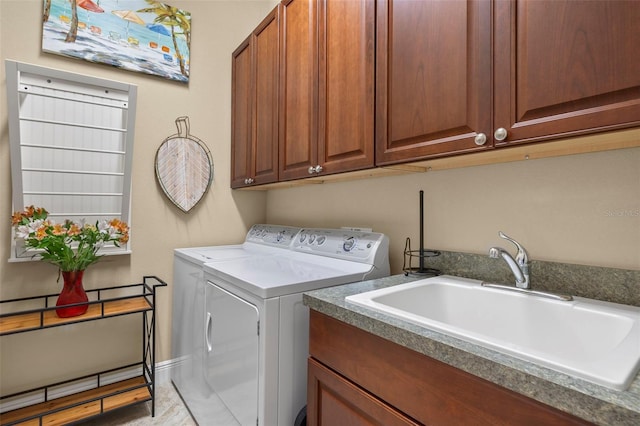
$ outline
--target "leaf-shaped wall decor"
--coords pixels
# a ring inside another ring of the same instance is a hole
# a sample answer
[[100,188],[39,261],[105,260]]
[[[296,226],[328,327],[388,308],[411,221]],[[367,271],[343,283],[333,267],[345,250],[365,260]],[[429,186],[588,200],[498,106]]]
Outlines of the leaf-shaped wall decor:
[[170,136],[163,141],[156,154],[155,165],[156,176],[166,196],[179,208],[185,212],[189,212],[203,197],[207,191],[213,179],[213,163],[210,152],[204,143],[197,138],[189,134],[189,120],[187,116],[176,118],[176,125],[178,129],[178,134]]

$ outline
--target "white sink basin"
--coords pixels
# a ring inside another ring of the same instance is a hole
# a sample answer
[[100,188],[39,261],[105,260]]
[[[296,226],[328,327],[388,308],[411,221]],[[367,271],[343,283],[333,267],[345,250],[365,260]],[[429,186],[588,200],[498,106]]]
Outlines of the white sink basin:
[[481,286],[481,281],[449,276],[440,276],[346,297],[346,301],[365,307],[514,356],[539,363],[553,369],[617,390],[626,390],[640,368],[640,308],[576,297],[571,301],[561,301]]

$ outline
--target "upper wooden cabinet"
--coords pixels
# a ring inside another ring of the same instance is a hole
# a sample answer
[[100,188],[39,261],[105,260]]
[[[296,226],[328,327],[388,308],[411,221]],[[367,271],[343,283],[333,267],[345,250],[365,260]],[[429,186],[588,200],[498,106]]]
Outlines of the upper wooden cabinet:
[[474,143],[476,136],[491,130],[491,106],[490,43],[491,3],[478,1],[419,1],[379,0],[377,13],[376,100],[376,163],[381,165],[459,152],[471,151],[493,146],[489,139],[482,146]]
[[432,0],[284,0],[233,54],[232,187],[290,180],[485,150],[506,145],[538,142],[640,125],[640,57],[637,53],[637,42],[640,38],[640,9],[634,1],[544,0],[478,0],[456,1]]
[[280,152],[279,171],[280,181],[373,167],[374,161],[374,69],[375,3],[365,0],[341,1],[315,0],[289,0],[283,2],[281,23],[280,104]]
[[233,52],[232,59],[232,124],[231,135],[232,139],[231,150],[231,187],[234,188],[246,185],[252,174],[251,168],[252,160],[252,128],[251,124],[252,102],[251,90],[252,86],[251,35]]
[[640,125],[640,56],[637,51],[640,38],[640,6],[637,2],[624,0],[596,1],[548,0],[543,1],[496,1],[494,7],[494,85],[494,129],[503,128],[507,130],[506,139],[496,144],[538,141],[552,138]]
[[279,14],[280,6],[277,6],[236,50],[232,56],[232,122],[231,187],[236,188],[250,185],[270,183],[278,181],[278,92],[279,70]]
[[378,0],[377,33],[376,164],[382,165],[466,152],[502,144],[541,141],[560,137],[640,125],[640,56],[635,53],[640,35],[640,9],[634,2],[613,0],[604,2],[564,0],[518,1],[422,1]]
[[332,173],[373,167],[374,163],[375,49],[375,3],[370,0],[351,0],[347,1],[317,0],[320,8],[319,19],[319,134],[318,144],[319,162],[325,173]]
[[308,176],[308,168],[317,165],[317,98],[318,94],[317,73],[318,52],[317,47],[317,7],[315,1],[305,0],[293,0],[282,3],[281,27],[280,88],[280,124],[279,128],[280,148],[279,158],[280,164],[279,172],[282,181]]

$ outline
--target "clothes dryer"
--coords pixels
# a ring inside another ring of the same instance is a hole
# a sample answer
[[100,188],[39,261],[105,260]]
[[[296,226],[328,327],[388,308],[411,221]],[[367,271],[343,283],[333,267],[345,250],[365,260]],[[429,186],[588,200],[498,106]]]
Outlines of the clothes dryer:
[[204,265],[205,286],[206,334],[204,380],[222,400],[239,424],[250,426],[291,426],[306,403],[309,311],[302,301],[304,292],[320,288],[389,276],[388,238],[380,233],[335,229],[301,229],[288,249],[275,252],[270,256],[254,256],[210,262]]
[[[173,312],[172,319],[172,358],[174,363],[171,369],[171,380],[194,417],[201,425],[214,424],[210,422],[210,407],[214,406],[217,398],[204,380],[205,328],[207,321],[205,313],[205,283],[203,275],[203,266],[205,262],[227,260],[250,257],[256,258],[264,255],[269,256],[288,249],[301,228],[263,224],[256,224],[251,227],[242,244],[183,248],[174,250],[173,298],[172,303]],[[218,413],[219,425],[233,424],[233,418],[229,417],[227,424],[222,413]]]

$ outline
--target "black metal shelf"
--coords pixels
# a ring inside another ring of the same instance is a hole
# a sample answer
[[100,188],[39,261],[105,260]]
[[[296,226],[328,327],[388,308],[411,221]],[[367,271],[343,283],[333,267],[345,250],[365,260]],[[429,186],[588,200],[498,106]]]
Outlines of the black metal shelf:
[[[0,415],[0,425],[31,424],[47,424],[51,425],[66,424],[97,416],[115,409],[150,401],[152,416],[155,416],[155,300],[157,287],[167,286],[166,282],[154,276],[145,276],[142,283],[110,287],[86,291],[90,298],[88,311],[80,316],[68,318],[58,318],[55,313],[56,306],[50,306],[58,294],[0,301],[0,306],[19,305],[27,302],[42,306],[41,308],[21,310],[0,315],[0,336],[26,332],[131,314],[141,313],[143,321],[143,340],[141,360],[135,363],[1,397],[0,402],[20,398],[39,401],[33,404],[7,411]],[[67,395],[53,396],[60,387],[70,387],[82,380],[85,390]],[[125,296],[108,297],[109,294],[123,292],[130,293]],[[119,373],[128,377],[117,378]]]

